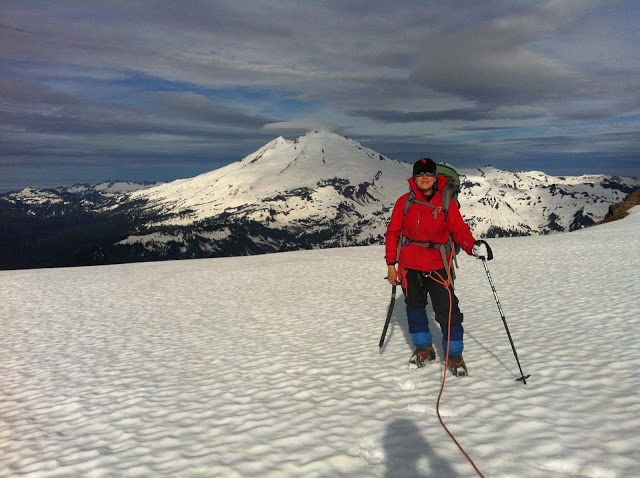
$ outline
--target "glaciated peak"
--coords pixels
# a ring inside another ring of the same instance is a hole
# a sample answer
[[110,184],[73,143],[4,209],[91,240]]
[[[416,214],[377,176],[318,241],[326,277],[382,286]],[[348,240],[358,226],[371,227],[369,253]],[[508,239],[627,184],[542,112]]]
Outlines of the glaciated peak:
[[[347,138],[329,130],[321,129],[315,129],[293,140],[287,140],[282,137],[277,138],[246,157],[241,162],[241,167],[264,165],[266,161],[281,164],[281,168],[276,172],[278,176],[293,167],[289,172],[296,171],[306,176],[314,176],[320,173],[319,167],[323,172],[319,178],[323,178],[329,168],[336,169],[333,174],[338,175],[343,169],[359,169],[361,162],[369,157],[379,156],[356,141]],[[313,168],[313,171],[302,172],[301,168]]]
[[342,139],[346,139],[345,137],[329,129],[325,129],[319,128],[321,129],[310,130],[304,135],[300,138],[324,137],[334,137]]
[[252,163],[264,157],[266,153],[286,147],[294,143],[292,141],[288,140],[281,136],[279,136],[273,140],[263,146],[253,153],[250,154],[244,158],[240,163],[244,165]]

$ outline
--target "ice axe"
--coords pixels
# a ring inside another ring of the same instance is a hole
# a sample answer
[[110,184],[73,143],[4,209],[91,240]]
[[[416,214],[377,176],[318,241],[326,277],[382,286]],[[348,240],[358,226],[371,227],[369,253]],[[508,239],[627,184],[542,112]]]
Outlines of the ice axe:
[[396,285],[393,285],[392,288],[391,298],[383,331],[380,339],[379,346],[379,350],[381,350],[383,346],[386,337],[387,331],[390,321],[394,307],[396,295]]

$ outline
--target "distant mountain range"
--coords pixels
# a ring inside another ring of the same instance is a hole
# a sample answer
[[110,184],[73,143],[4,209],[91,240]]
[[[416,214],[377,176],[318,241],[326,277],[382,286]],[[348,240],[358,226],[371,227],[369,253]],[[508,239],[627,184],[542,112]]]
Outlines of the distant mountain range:
[[[241,161],[196,177],[160,184],[123,182],[44,189],[27,188],[0,196],[0,236],[1,268],[27,268],[243,255],[302,249],[381,244],[394,202],[408,189],[407,179],[411,174],[411,164],[390,159],[352,140],[328,131],[314,131],[293,141],[278,137]],[[625,178],[597,175],[574,177],[553,177],[540,172],[508,172],[488,166],[480,169],[461,169],[462,191],[459,199],[463,215],[477,237],[490,237],[541,234],[574,230],[595,224],[604,218],[610,206],[624,200],[627,195],[640,186],[640,178]]]

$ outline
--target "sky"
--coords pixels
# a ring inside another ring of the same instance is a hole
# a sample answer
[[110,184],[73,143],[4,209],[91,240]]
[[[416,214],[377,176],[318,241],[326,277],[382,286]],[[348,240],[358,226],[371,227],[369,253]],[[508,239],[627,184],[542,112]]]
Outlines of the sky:
[[425,1],[405,0],[303,1],[295,0],[193,1],[8,1],[0,2],[0,191],[109,180],[164,181],[194,176],[239,160],[280,135],[291,139],[318,128],[332,129],[392,158],[410,162],[426,156],[465,168],[490,165],[511,171],[540,170],[554,175],[609,174],[640,177],[640,28],[640,1]]

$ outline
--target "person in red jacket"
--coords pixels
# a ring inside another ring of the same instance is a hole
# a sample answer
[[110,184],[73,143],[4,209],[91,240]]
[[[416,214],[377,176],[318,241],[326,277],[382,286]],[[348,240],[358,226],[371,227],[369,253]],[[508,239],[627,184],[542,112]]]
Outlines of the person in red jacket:
[[463,347],[463,318],[451,281],[451,251],[445,247],[451,237],[467,254],[488,260],[493,258],[491,250],[486,242],[476,240],[461,215],[456,201],[451,199],[447,214],[443,211],[442,197],[447,178],[438,175],[436,163],[429,158],[422,158],[413,165],[413,176],[407,180],[415,198],[405,210],[405,204],[410,194],[403,195],[396,203],[386,233],[385,248],[389,282],[393,285],[401,284],[404,292],[409,329],[415,348],[410,362],[418,367],[435,360],[436,356],[428,323],[426,308],[430,296],[436,320],[441,327],[443,340],[443,352],[447,352],[448,333],[450,328],[448,367],[456,375],[466,375],[467,369],[462,357]]

